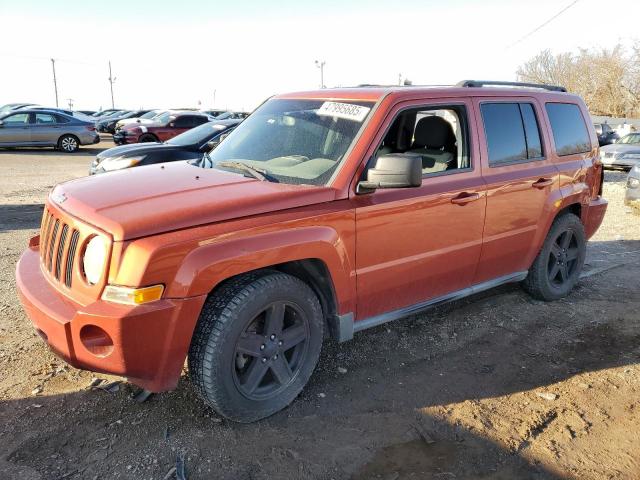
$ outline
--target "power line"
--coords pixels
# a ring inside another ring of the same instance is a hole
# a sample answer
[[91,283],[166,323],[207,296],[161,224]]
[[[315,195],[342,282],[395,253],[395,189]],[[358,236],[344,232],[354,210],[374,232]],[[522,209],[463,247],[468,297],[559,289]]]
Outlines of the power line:
[[561,15],[576,4],[580,0],[575,0],[565,7],[553,16],[525,35],[506,47],[506,49],[509,49],[525,40],[543,28]]

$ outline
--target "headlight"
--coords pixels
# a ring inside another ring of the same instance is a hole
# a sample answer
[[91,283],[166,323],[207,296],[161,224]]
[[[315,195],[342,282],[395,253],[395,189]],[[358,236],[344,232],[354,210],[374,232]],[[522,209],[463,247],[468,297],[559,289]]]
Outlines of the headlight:
[[107,245],[104,239],[99,236],[94,236],[88,243],[85,250],[83,258],[83,266],[86,279],[89,284],[94,285],[100,281],[105,266],[107,255]]
[[627,153],[621,155],[621,158],[630,159],[640,159],[640,153]]
[[112,158],[108,158],[104,160],[100,163],[100,167],[106,171],[110,171],[128,168],[136,165],[142,161],[145,157],[145,155],[140,155],[142,156],[128,157],[124,158],[120,157]]
[[627,184],[628,188],[635,188],[633,189],[640,187],[640,179],[632,178],[630,177],[628,180]]

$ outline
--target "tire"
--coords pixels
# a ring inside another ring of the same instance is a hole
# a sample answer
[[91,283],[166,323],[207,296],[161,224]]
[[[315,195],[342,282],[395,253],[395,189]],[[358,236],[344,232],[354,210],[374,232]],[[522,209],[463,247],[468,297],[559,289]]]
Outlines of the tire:
[[143,143],[158,142],[158,139],[152,134],[147,134],[149,133],[145,134],[144,134],[139,137],[138,143]]
[[523,283],[525,290],[534,298],[546,301],[553,301],[567,296],[579,280],[586,255],[586,238],[583,225],[577,215],[566,213],[555,219],[548,233],[542,248],[529,270],[528,276]]
[[238,277],[228,282],[206,300],[192,339],[188,359],[189,375],[200,395],[217,413],[230,420],[247,423],[270,416],[289,405],[303,389],[315,368],[321,351],[323,335],[323,317],[319,300],[311,288],[296,277],[275,271],[266,271]]
[[77,151],[80,146],[80,142],[78,138],[74,135],[66,134],[61,137],[58,141],[57,148],[62,151],[66,153],[73,153]]

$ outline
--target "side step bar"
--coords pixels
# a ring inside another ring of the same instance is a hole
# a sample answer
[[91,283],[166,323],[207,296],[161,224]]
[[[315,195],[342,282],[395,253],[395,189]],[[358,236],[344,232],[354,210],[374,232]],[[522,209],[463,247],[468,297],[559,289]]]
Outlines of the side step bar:
[[353,313],[335,316],[331,319],[330,328],[332,336],[339,342],[347,341],[352,339],[354,333],[406,317],[420,313],[436,306],[458,300],[480,292],[494,288],[500,285],[522,281],[527,277],[528,271],[518,272],[465,288],[430,300],[355,322]]

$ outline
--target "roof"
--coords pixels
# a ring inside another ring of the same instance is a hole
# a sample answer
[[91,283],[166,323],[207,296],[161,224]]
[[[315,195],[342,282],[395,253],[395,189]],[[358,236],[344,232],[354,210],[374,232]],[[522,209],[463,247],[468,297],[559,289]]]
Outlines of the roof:
[[574,97],[572,94],[532,87],[509,87],[505,86],[495,87],[426,86],[413,85],[409,86],[390,86],[366,85],[360,87],[338,88],[330,88],[281,94],[274,97],[284,99],[326,99],[360,101],[378,101],[388,96],[412,98],[419,96],[438,98],[438,97],[519,96],[525,95],[530,96],[543,95],[547,96]]

